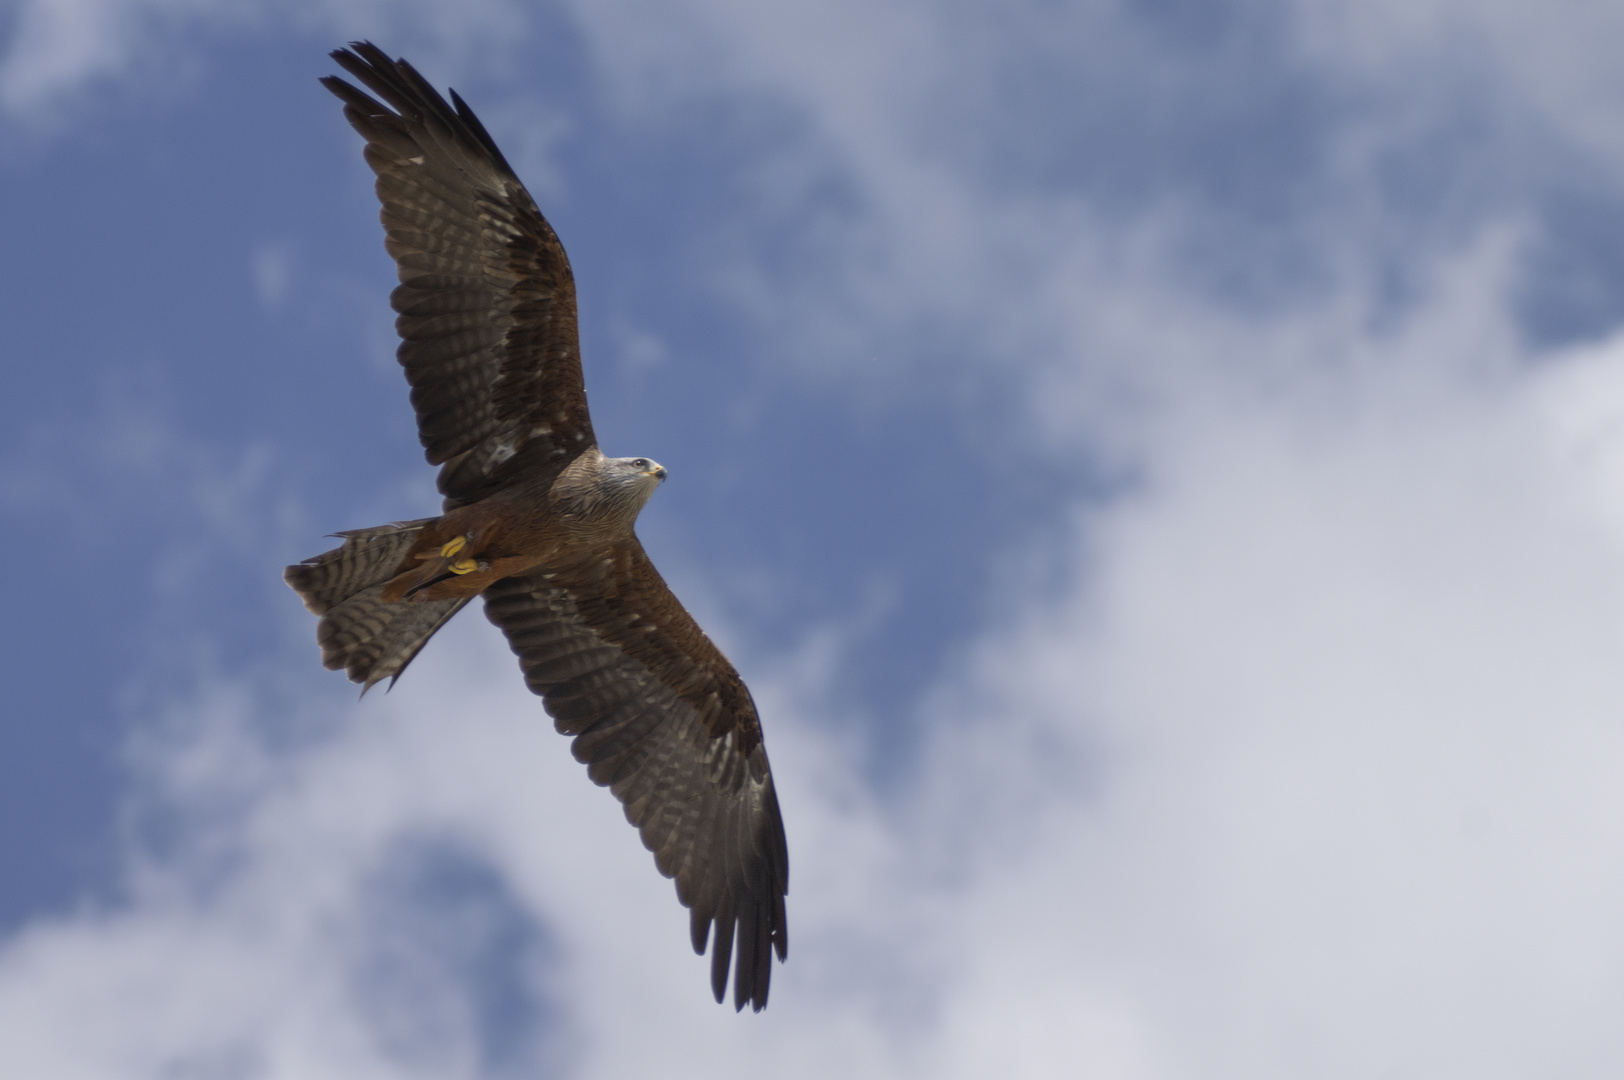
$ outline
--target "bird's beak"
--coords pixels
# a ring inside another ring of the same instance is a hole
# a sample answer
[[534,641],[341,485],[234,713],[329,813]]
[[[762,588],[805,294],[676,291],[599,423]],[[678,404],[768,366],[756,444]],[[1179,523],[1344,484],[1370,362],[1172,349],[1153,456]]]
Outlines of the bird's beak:
[[667,475],[666,467],[660,466],[651,471],[651,475],[655,477],[658,481],[663,481]]

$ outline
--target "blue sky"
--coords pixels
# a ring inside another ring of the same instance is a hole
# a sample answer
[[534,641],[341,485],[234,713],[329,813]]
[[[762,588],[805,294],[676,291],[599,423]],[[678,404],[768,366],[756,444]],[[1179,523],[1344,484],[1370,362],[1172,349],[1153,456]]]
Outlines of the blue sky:
[[[780,1075],[1118,1077],[1616,1076],[1624,1060],[1624,793],[1624,142],[1623,17],[1585,4],[1087,3],[787,5],[700,0],[535,4],[20,0],[0,9],[0,140],[7,431],[0,500],[15,563],[1,663],[12,706],[0,731],[0,1057],[19,1075],[157,1077]],[[494,631],[472,612],[441,634],[391,694],[367,697],[319,666],[311,620],[280,580],[280,567],[326,547],[324,534],[434,510],[393,349],[389,267],[357,138],[319,84],[329,49],[359,36],[405,56],[477,109],[561,235],[578,276],[588,393],[606,451],[655,456],[673,472],[638,527],[667,580],[740,666],[762,704],[791,843],[793,948],[761,1017],[714,1007],[675,901],[611,799],[581,776]]]

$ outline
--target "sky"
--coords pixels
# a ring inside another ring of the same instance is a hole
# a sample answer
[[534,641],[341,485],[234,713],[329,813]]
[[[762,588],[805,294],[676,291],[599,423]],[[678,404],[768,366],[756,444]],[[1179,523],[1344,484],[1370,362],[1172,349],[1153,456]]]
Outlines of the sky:
[[[574,1077],[1082,1077],[1118,1080],[1617,1077],[1624,1067],[1624,148],[1624,7],[1573,0],[1185,0],[777,3],[770,0],[295,0],[11,0],[0,5],[1,516],[12,567],[0,640],[0,1072],[19,1076],[183,1080]],[[587,390],[605,452],[656,457],[672,471],[638,528],[667,581],[742,671],[760,705],[789,838],[791,950],[760,1016],[714,1005],[682,911],[615,804],[570,757],[494,628],[471,610],[444,629],[391,692],[367,695],[320,667],[312,620],[279,577],[338,531],[435,512],[394,349],[388,263],[359,141],[319,83],[331,48],[368,37],[473,105],[560,234],[577,274]]]

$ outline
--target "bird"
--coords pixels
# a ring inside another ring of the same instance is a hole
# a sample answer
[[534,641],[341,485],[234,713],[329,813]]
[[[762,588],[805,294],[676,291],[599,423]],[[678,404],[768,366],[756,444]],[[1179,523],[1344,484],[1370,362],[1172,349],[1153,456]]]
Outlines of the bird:
[[766,1006],[774,956],[787,957],[788,847],[757,708],[740,674],[667,587],[635,535],[634,520],[668,471],[648,457],[610,458],[600,451],[588,412],[579,347],[574,278],[561,242],[478,118],[453,89],[448,101],[406,61],[360,40],[329,54],[360,87],[334,74],[321,79],[365,142],[364,159],[375,175],[386,245],[401,281],[391,294],[404,370],[426,460],[438,468],[441,515],[332,534],[342,545],[285,569],[284,578],[315,616],[323,664],[368,689],[387,677],[391,686],[437,630],[477,596],[516,654],[524,678],[595,783],[610,788],[689,913],[692,948],[703,956],[709,938],[711,990],[723,1003],[733,954],[734,1010]]

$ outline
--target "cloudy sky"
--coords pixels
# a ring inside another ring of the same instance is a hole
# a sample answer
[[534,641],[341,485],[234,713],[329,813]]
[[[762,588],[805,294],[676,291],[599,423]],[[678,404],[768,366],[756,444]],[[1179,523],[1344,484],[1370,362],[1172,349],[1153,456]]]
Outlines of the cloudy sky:
[[[1093,2],[518,0],[14,0],[0,5],[1,518],[10,565],[0,665],[0,1072],[21,1077],[217,1080],[432,1077],[1094,1077],[1110,1080],[1620,1076],[1624,1061],[1624,231],[1624,7],[1573,0],[1100,0]],[[280,581],[280,567],[328,547],[324,533],[434,512],[384,299],[392,282],[358,141],[318,82],[331,47],[366,36],[474,105],[564,239],[578,276],[588,391],[606,451],[656,456],[673,472],[638,527],[668,581],[740,666],[762,707],[792,850],[791,952],[759,1017],[714,1005],[676,900],[610,797],[589,783],[477,611],[443,631],[392,693],[367,697],[319,666],[311,619]]]

